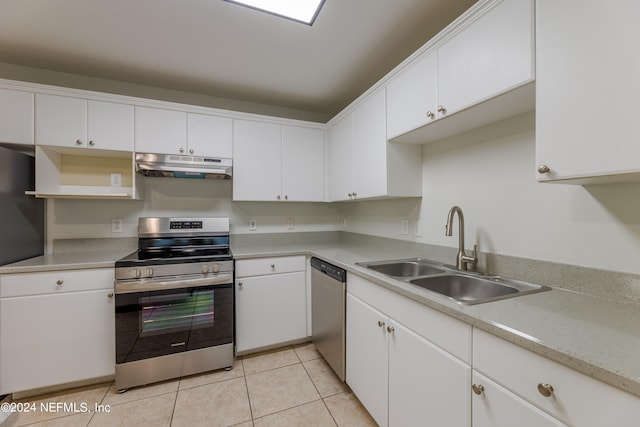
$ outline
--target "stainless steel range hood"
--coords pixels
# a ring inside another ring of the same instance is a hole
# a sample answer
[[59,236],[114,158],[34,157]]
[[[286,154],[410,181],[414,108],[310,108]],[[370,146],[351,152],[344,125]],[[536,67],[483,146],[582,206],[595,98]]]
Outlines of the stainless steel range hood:
[[207,179],[231,179],[232,175],[232,159],[195,156],[167,155],[144,153],[136,153],[136,170],[146,176],[155,177],[169,177],[184,178]]

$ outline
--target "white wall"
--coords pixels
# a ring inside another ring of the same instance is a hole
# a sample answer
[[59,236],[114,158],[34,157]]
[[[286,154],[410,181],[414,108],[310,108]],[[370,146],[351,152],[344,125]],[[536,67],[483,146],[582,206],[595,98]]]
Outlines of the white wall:
[[[48,199],[48,214],[47,233],[49,249],[54,239],[82,238],[137,237],[137,221],[139,216],[188,216],[231,217],[231,233],[263,233],[337,230],[339,226],[340,216],[338,205],[319,203],[258,202],[232,202],[232,182],[220,180],[200,180],[165,178],[142,178],[145,182],[145,200],[136,201]],[[115,218],[123,219],[123,233],[111,233],[111,220]],[[295,223],[294,230],[287,230],[287,217],[293,217]],[[257,221],[257,231],[249,231],[249,218]]]
[[[455,204],[463,208],[465,219],[466,247],[470,248],[477,242],[481,251],[632,273],[640,273],[640,189],[639,183],[582,187],[576,185],[539,183],[535,182],[535,131],[533,114],[528,114],[458,137],[423,147],[423,199],[343,203],[342,212],[347,221],[346,231],[411,240],[437,245],[458,247],[457,223],[453,237],[446,237],[444,227],[449,209]],[[411,219],[410,236],[400,235],[400,219]],[[420,223],[421,237],[414,237],[414,225],[416,221]]]

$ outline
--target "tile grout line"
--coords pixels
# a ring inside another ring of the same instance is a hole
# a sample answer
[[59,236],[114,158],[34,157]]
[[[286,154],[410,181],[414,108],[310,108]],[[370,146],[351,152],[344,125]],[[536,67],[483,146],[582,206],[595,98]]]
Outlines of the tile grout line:
[[250,414],[251,420],[252,425],[254,425],[254,420],[253,411],[251,403],[251,399],[250,394],[248,388],[247,378],[246,371],[244,365],[244,361],[243,359],[239,359],[239,361],[242,365],[243,372],[243,376],[245,387],[245,388],[247,395],[247,399],[249,407]]
[[302,361],[301,363],[303,367],[303,368],[307,374],[317,392],[320,397],[320,399],[337,427],[338,423],[330,409],[327,405],[325,399],[320,392],[316,384],[311,377],[306,367]]

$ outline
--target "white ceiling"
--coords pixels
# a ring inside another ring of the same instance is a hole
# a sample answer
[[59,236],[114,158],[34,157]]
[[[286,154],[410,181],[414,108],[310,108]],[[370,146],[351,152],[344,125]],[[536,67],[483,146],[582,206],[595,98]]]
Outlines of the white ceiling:
[[332,115],[338,112],[473,4],[477,0],[327,0],[313,26],[308,26],[219,0],[0,0],[0,62],[14,64],[271,105]]

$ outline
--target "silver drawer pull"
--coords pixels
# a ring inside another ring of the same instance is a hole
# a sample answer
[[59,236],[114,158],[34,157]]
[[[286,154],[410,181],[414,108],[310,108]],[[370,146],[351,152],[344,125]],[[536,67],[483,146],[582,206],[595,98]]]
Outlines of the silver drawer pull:
[[484,387],[483,385],[479,385],[473,384],[472,387],[473,392],[477,395],[481,395],[484,391]]
[[173,343],[172,342],[171,347],[177,347],[186,345],[186,342],[181,342],[179,343]]
[[553,394],[554,388],[549,384],[543,383],[539,383],[537,387],[538,390],[541,395],[545,397],[549,397]]
[[56,281],[57,286],[59,286],[63,285],[64,281],[62,280],[57,280],[57,283]]

